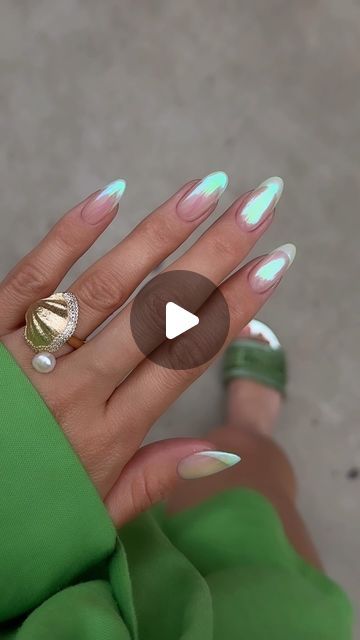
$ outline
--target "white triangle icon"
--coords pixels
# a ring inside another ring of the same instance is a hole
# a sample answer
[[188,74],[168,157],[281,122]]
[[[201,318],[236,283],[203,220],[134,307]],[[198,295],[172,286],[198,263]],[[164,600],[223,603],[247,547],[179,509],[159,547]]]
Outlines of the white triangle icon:
[[166,305],[166,337],[169,339],[173,339],[178,336],[187,331],[198,324],[199,324],[199,318],[195,315],[173,302],[168,302]]

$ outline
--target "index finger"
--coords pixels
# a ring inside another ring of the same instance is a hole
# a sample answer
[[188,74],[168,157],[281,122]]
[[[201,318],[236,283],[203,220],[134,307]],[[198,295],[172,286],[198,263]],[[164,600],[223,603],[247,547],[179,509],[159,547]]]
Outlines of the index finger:
[[57,222],[41,242],[13,268],[0,284],[0,306],[1,310],[0,335],[9,332],[23,324],[26,311],[31,303],[52,294],[73,264],[85,253],[109,225],[116,216],[119,202],[125,190],[126,184],[124,180],[119,179],[106,186],[103,190],[97,191],[70,210]]

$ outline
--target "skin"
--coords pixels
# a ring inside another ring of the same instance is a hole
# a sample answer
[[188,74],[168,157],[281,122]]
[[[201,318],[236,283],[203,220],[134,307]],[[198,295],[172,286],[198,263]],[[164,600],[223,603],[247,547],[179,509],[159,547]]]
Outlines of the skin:
[[[116,216],[118,206],[110,208],[103,220],[91,225],[82,218],[82,210],[97,197],[98,191],[65,214],[36,248],[16,265],[0,285],[0,337],[44,399],[78,455],[106,505],[116,525],[120,526],[170,493],[178,481],[177,465],[180,460],[193,453],[218,448],[209,440],[183,438],[171,439],[141,447],[142,442],[155,421],[189,385],[211,365],[211,361],[195,369],[184,371],[170,371],[157,366],[143,357],[132,337],[129,321],[131,302],[96,335],[76,352],[66,345],[57,355],[57,367],[48,375],[37,373],[31,366],[33,353],[23,338],[24,315],[31,302],[52,295],[70,268],[90,247]],[[194,220],[184,220],[177,213],[178,204],[198,182],[193,181],[184,186],[144,220],[122,241],[88,269],[69,288],[79,299],[80,313],[76,335],[84,339],[115,311],[124,305],[134,290],[153,269],[182,244],[214,209],[217,203],[212,201],[207,211]],[[230,310],[230,330],[225,347],[257,313],[276,288],[278,281],[264,293],[255,292],[250,286],[248,274],[261,259],[253,260],[228,277],[246,257],[271,223],[274,211],[253,231],[239,227],[236,218],[249,193],[236,200],[184,255],[174,262],[168,269],[186,269],[203,274],[220,286]]]

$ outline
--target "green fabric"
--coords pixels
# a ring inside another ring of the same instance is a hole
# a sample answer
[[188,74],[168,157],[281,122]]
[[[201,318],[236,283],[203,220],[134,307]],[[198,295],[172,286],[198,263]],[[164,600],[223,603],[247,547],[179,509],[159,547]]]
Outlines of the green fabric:
[[223,367],[223,379],[226,384],[232,379],[241,378],[251,379],[276,389],[284,395],[285,395],[287,380],[287,369],[285,352],[282,348],[274,349],[269,344],[246,338],[242,338],[232,342],[225,352]]
[[305,563],[289,545],[273,507],[256,492],[240,489],[226,491],[196,507],[170,517],[166,517],[164,504],[157,505],[116,532],[103,504],[82,466],[48,408],[5,348],[0,343],[0,638],[10,640],[245,640],[350,640],[351,608],[346,596],[333,582]]

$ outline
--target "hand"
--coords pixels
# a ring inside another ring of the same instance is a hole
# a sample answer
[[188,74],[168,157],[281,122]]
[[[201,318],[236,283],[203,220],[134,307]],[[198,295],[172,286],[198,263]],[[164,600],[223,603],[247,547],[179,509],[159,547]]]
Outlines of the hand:
[[[100,192],[93,194],[66,214],[32,252],[19,262],[0,285],[0,337],[44,399],[77,453],[117,525],[121,525],[155,502],[165,497],[175,485],[185,459],[192,461],[191,454],[216,448],[205,440],[182,438],[167,440],[140,447],[144,438],[154,422],[189,385],[206,370],[210,363],[189,370],[177,371],[159,367],[141,354],[132,336],[129,321],[131,302],[82,347],[74,352],[67,344],[58,352],[56,369],[47,375],[36,372],[31,364],[34,353],[25,342],[23,332],[25,312],[31,303],[52,294],[75,261],[80,258],[115,218],[125,185],[124,181],[116,181]],[[146,218],[122,241],[81,275],[69,288],[78,298],[80,310],[76,336],[85,339],[127,301],[135,289],[154,268],[179,247],[214,210],[227,181],[225,174],[219,172],[199,181],[191,181]],[[218,285],[229,306],[230,326],[227,343],[247,324],[273,292],[294,257],[294,245],[286,245],[269,255],[252,261],[228,277],[245,257],[272,221],[274,208],[282,192],[282,181],[274,177],[237,200],[169,269],[184,269],[202,274]]]

